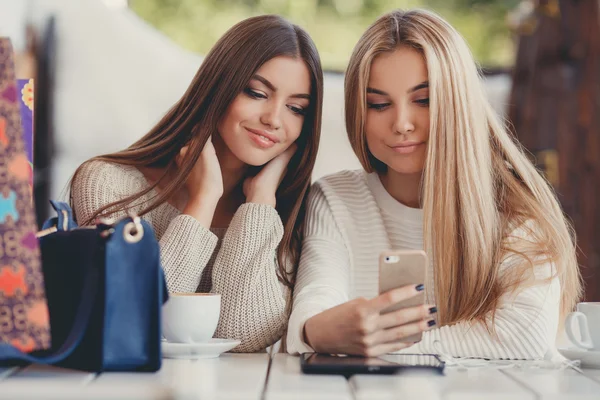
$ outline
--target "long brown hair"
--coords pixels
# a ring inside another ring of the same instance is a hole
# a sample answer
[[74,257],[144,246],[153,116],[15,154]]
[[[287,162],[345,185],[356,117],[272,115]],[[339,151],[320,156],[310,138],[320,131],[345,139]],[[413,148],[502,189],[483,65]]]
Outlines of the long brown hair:
[[[427,158],[423,175],[424,243],[434,262],[435,291],[438,302],[439,321],[442,325],[471,320],[487,321],[488,312],[494,316],[503,295],[523,288],[535,267],[543,263],[553,263],[553,269],[546,277],[560,280],[562,315],[570,311],[581,296],[581,283],[575,252],[573,230],[563,213],[552,189],[531,163],[518,142],[514,140],[487,101],[479,71],[466,43],[457,31],[435,13],[423,10],[397,10],[380,17],[363,35],[356,46],[347,70],[345,82],[346,127],[351,144],[366,172],[385,173],[387,166],[375,158],[368,148],[365,135],[366,93],[371,63],[380,54],[393,51],[400,46],[408,46],[422,53],[427,65],[430,91],[430,131]],[[504,271],[499,267],[504,264],[512,266]]]
[[[210,136],[218,134],[217,125],[232,101],[244,89],[255,73],[264,63],[278,56],[285,56],[303,60],[311,75],[310,104],[306,114],[301,134],[296,142],[298,149],[289,163],[287,172],[276,194],[277,210],[282,219],[285,231],[277,252],[278,274],[281,281],[288,286],[292,287],[301,244],[305,207],[305,200],[316,158],[320,136],[323,89],[323,76],[320,59],[315,44],[303,29],[278,16],[266,15],[249,18],[236,24],[223,35],[204,59],[190,85],[182,97],[146,135],[126,149],[115,153],[99,156],[92,159],[137,167],[162,168],[166,171],[174,169],[176,156],[184,146],[189,145],[187,154],[172,179],[166,182],[166,173],[155,183],[135,194],[104,206],[97,210],[88,221],[79,221],[87,225],[101,215],[108,215],[131,207],[142,206],[139,214],[143,215],[157,208],[183,187],[188,176]],[[140,199],[158,186],[164,180],[165,186],[161,192],[146,203],[139,203]],[[71,180],[71,193],[77,174],[81,171],[80,166]],[[286,265],[291,265],[292,270],[287,270]]]

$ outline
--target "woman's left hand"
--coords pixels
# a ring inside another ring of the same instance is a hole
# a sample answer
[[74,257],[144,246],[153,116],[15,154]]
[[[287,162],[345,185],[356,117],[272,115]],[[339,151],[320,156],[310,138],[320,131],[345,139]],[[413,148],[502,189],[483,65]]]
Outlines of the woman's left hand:
[[253,177],[249,177],[244,181],[243,190],[246,197],[246,201],[250,203],[266,204],[276,207],[276,192],[287,170],[288,165],[297,148],[297,144],[292,144],[287,150],[267,163],[257,175]]

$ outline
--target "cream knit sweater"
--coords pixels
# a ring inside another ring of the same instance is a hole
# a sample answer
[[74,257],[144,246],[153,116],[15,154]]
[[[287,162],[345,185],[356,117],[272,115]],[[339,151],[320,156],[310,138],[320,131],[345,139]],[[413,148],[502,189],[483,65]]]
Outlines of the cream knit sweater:
[[[289,291],[282,286],[277,278],[276,250],[282,238],[284,229],[277,211],[272,206],[249,203],[240,206],[227,229],[207,229],[191,216],[183,214],[168,202],[142,217],[152,225],[160,245],[162,265],[164,269],[167,285],[170,292],[209,292],[221,294],[221,314],[215,337],[240,339],[242,343],[233,350],[239,352],[252,352],[264,350],[281,338],[286,325]],[[149,185],[144,176],[137,168],[98,161],[92,161],[84,165],[73,186],[72,199],[75,215],[80,222],[86,220],[100,207],[140,191]],[[149,200],[158,193],[152,191],[137,204]],[[132,211],[141,211],[141,206],[133,206]],[[121,213],[112,216],[118,218],[126,214]]]
[[[392,249],[423,249],[423,210],[409,208],[396,201],[382,185],[377,174],[367,174],[363,171],[345,171],[323,178],[312,186],[308,201],[305,234],[287,336],[287,350],[292,354],[314,351],[303,341],[303,329],[305,321],[316,314],[357,297],[373,298],[378,295],[378,257],[381,251]],[[548,280],[553,270],[552,265],[546,264],[536,268],[529,278],[531,284],[514,294],[506,294],[496,314],[495,328],[499,339],[488,334],[483,324],[462,322],[451,326],[444,326],[424,333],[422,341],[401,352],[408,353],[442,353],[458,357],[477,357],[499,359],[536,359],[555,355],[555,340],[558,327],[560,296],[560,287],[558,278]],[[427,273],[425,297],[428,304],[436,304],[433,279],[434,269],[431,263]],[[500,270],[510,268],[515,257],[505,259]],[[516,230],[509,236],[518,238],[521,233]]]

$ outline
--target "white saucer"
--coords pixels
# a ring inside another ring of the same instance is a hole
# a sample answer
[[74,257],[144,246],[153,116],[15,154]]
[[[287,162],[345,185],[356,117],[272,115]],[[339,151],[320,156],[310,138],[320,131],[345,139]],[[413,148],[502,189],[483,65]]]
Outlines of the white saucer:
[[569,360],[581,360],[581,366],[585,368],[600,368],[600,351],[594,350],[586,350],[578,348],[571,347],[567,348],[558,348],[559,353]]
[[162,350],[162,354],[164,358],[181,359],[199,359],[216,358],[222,353],[232,349],[241,343],[241,340],[214,338],[207,342],[193,344],[181,343],[172,343],[164,340],[161,342]]

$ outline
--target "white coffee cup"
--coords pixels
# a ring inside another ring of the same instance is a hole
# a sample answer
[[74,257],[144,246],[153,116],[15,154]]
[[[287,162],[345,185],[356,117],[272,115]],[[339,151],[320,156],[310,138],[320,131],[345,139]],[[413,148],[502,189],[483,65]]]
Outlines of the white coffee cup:
[[162,308],[162,333],[166,340],[173,343],[197,343],[206,342],[210,340],[214,334],[219,320],[221,301],[221,295],[209,293],[175,293],[169,295],[169,299]]
[[[600,351],[600,302],[585,302],[577,304],[577,311],[569,314],[566,319],[565,324],[565,329],[568,337],[573,344],[583,349]],[[574,332],[574,326],[577,322],[581,337],[577,337]]]

